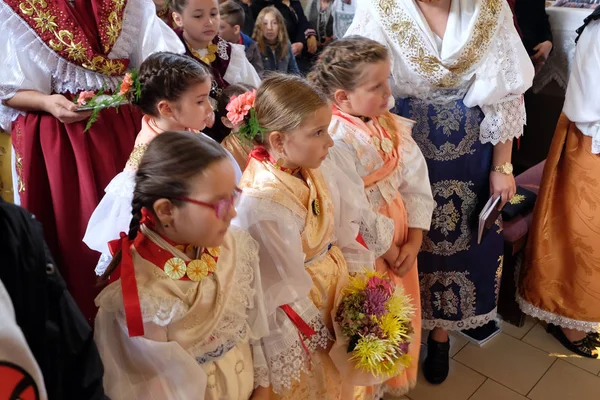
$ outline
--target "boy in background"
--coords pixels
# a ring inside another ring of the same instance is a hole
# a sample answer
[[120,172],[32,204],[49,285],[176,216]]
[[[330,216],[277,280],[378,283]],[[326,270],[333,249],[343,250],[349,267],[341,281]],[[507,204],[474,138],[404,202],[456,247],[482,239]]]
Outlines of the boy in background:
[[245,53],[248,60],[254,67],[259,76],[262,78],[264,70],[262,59],[257,43],[250,37],[245,34],[241,30],[244,25],[245,15],[244,11],[240,5],[233,0],[229,0],[219,5],[219,11],[221,17],[219,31],[219,36],[231,43],[242,44],[245,46]]

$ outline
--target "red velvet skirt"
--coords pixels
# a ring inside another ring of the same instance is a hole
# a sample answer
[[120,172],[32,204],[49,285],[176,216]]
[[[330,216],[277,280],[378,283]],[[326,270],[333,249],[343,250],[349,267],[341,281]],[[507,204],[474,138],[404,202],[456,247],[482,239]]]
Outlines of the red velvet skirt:
[[96,287],[96,278],[94,270],[100,254],[89,249],[82,241],[90,217],[104,193],[104,189],[114,176],[122,171],[134,145],[135,138],[141,127],[142,114],[135,107],[125,106],[118,109],[105,109],[90,130],[84,133],[86,121],[65,125],[51,115],[44,113],[32,113],[19,117],[13,126],[12,136],[17,158],[16,162],[21,205],[35,215],[43,225],[46,240],[70,292],[86,317],[91,323],[96,313],[94,300],[99,291]]

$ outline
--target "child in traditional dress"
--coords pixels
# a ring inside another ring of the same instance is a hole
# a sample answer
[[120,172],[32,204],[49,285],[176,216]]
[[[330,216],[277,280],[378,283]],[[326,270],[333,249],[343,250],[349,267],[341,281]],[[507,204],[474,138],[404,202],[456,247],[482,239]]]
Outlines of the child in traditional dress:
[[[254,68],[246,58],[244,45],[229,43],[218,35],[220,22],[219,7],[218,0],[171,0],[170,5],[173,11],[174,21],[179,28],[175,31],[186,46],[186,54],[198,60],[211,69],[213,80],[211,91],[211,101],[216,109],[219,95],[229,84],[244,83],[256,86],[260,85],[260,79]],[[220,121],[216,120],[215,125],[206,130],[207,135],[220,142],[230,132]]]
[[[393,221],[372,211],[365,196],[362,181],[352,180],[334,165],[325,161],[333,142],[327,131],[331,118],[331,104],[325,96],[314,90],[308,82],[298,76],[277,74],[265,79],[257,92],[246,93],[233,99],[228,107],[230,120],[236,126],[238,135],[252,139],[256,145],[252,151],[240,184],[243,191],[235,223],[250,232],[260,245],[261,278],[270,333],[255,348],[255,384],[267,387],[283,399],[310,399],[335,400],[363,398],[365,390],[345,381],[328,354],[334,340],[332,316],[335,304],[336,291],[346,283],[348,276],[373,267],[375,257],[385,254],[385,259],[392,263],[397,259],[399,247],[392,245]],[[358,228],[364,238],[371,251],[357,242]]]
[[[390,72],[390,60],[386,48],[374,41],[360,37],[349,37],[334,42],[324,50],[320,59],[309,75],[309,81],[326,93],[333,103],[333,118],[328,130],[336,144],[329,154],[338,167],[353,174],[357,171],[362,178],[367,196],[372,207],[381,214],[393,219],[395,223],[394,242],[400,246],[399,265],[390,265],[382,258],[377,259],[377,269],[388,273],[393,282],[404,287],[405,292],[413,296],[415,307],[419,306],[420,292],[416,258],[420,248],[424,231],[429,230],[434,204],[429,182],[427,167],[423,156],[411,136],[412,121],[397,116],[389,112],[391,95],[388,79]],[[415,331],[409,351],[414,361],[412,367],[405,370],[403,374],[387,382],[385,389],[395,395],[402,396],[416,384],[420,346],[421,320],[420,311],[416,312],[412,322]]]
[[[132,103],[137,105],[143,113],[142,128],[136,139],[135,146],[123,171],[113,178],[105,190],[105,195],[91,217],[83,240],[92,249],[102,253],[96,269],[97,275],[102,275],[111,259],[107,243],[119,237],[119,233],[126,230],[129,226],[131,218],[131,200],[133,195],[134,177],[141,158],[150,141],[166,130],[191,130],[197,132],[203,130],[209,121],[214,120],[214,114],[209,99],[211,84],[211,76],[208,68],[190,57],[168,53],[155,53],[146,59],[141,65],[138,77],[140,90],[138,97],[134,86],[129,90],[128,95]],[[236,174],[241,175],[236,163]]]
[[238,96],[251,91],[256,90],[256,88],[245,84],[234,84],[225,89],[220,97],[218,109],[220,110],[217,116],[226,127],[232,131],[220,144],[231,153],[237,162],[241,170],[243,171],[247,165],[248,157],[254,145],[250,140],[244,139],[235,134],[236,129],[227,116],[227,105],[234,96]]
[[245,231],[227,228],[236,214],[234,206],[241,192],[236,186],[234,169],[224,149],[210,138],[190,132],[164,132],[150,143],[138,167],[132,204],[132,220],[128,234],[110,243],[114,258],[103,277],[112,281],[95,300],[99,310],[96,320],[95,337],[105,368],[104,388],[111,399],[158,399],[181,400],[197,399],[218,400],[223,399],[248,400],[254,392],[252,352],[248,340],[259,338],[268,328],[261,308],[263,303],[258,270],[258,245]]

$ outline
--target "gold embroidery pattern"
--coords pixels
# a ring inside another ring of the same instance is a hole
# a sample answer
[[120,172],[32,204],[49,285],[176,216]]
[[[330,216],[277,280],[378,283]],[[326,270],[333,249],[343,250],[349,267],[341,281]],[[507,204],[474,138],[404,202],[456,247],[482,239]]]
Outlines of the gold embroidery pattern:
[[498,299],[501,281],[502,276],[503,268],[504,255],[501,255],[498,259],[499,265],[496,271],[495,278],[495,288],[496,302]]
[[525,200],[525,195],[519,194],[515,194],[509,201],[509,202],[511,205],[515,205],[519,204],[523,201]]
[[472,34],[469,41],[456,61],[447,65],[431,54],[420,33],[420,29],[412,18],[404,11],[402,6],[396,4],[398,0],[380,0],[376,8],[379,12],[380,20],[387,32],[391,32],[392,38],[396,41],[409,65],[419,74],[433,85],[439,87],[452,87],[457,85],[463,77],[474,69],[490,47],[491,40],[495,35],[500,25],[500,18],[504,5],[502,0],[483,0],[479,12]]
[[496,232],[498,234],[499,234],[503,231],[503,227],[501,217],[500,215],[495,222],[495,224],[498,228]]
[[454,180],[444,180],[432,184],[432,190],[437,206],[434,212],[434,219],[432,222],[432,228],[440,230],[446,237],[451,230],[443,229],[449,224],[444,221],[438,221],[435,216],[445,216],[444,207],[448,210],[447,204],[451,204],[454,207],[452,200],[448,201],[451,196],[456,196],[461,200],[460,225],[460,236],[453,242],[445,240],[435,243],[428,235],[424,236],[422,250],[437,255],[448,256],[470,249],[471,234],[471,230],[469,226],[469,217],[475,209],[477,202],[477,195],[469,188],[474,185],[473,182],[465,182]]
[[[416,121],[413,130],[413,137],[419,146],[425,158],[437,161],[450,161],[458,158],[464,155],[472,155],[476,151],[473,147],[479,139],[480,123],[480,117],[479,110],[474,108],[466,109],[464,115],[460,108],[456,103],[449,107],[456,107],[457,111],[453,108],[452,111],[448,111],[448,118],[436,120],[433,116],[432,121],[437,125],[441,124],[444,130],[444,134],[451,136],[452,132],[458,132],[460,129],[460,119],[465,116],[464,135],[458,145],[447,141],[438,148],[430,138],[431,132],[429,121],[429,104],[420,100],[412,100],[411,105],[410,118]],[[448,106],[435,106],[435,113],[438,113]],[[450,120],[450,114],[459,121],[457,127],[454,120]]]
[[130,154],[129,158],[126,164],[126,168],[129,169],[133,170],[137,170],[141,161],[142,157],[144,154],[148,146],[147,144],[139,144],[141,145],[136,145],[133,150]]
[[435,115],[430,118],[436,125],[436,129],[442,128],[444,135],[450,137],[453,132],[457,132],[460,127],[460,122],[463,116],[463,114],[457,102],[455,102],[448,106],[434,104]]
[[103,21],[107,21],[105,26],[100,26],[100,34],[105,54],[109,54],[121,33],[122,29],[122,21],[125,5],[125,0],[106,0],[103,2],[102,17],[106,16],[106,18],[102,18]]
[[441,207],[435,208],[433,215],[433,225],[435,229],[439,229],[444,235],[444,236],[448,236],[449,232],[456,230],[456,224],[459,222],[460,218],[459,214],[454,205],[454,203],[451,199],[450,202],[445,204]]
[[[12,2],[7,2],[15,11],[20,13],[23,18],[53,50],[66,59],[89,70],[111,76],[123,75],[128,65],[127,60],[112,60],[101,54],[94,54],[81,29],[75,26],[61,11],[50,6],[46,0],[22,0],[18,5],[18,11]],[[124,0],[110,0],[116,2],[124,2]],[[60,29],[70,26],[72,29]]]
[[[469,278],[469,272],[449,272],[438,271],[431,273],[421,273],[419,277],[422,300],[422,314],[424,320],[431,320],[439,318],[438,312],[441,311],[446,317],[457,316],[460,309],[460,318],[463,319],[474,316],[476,311],[476,289],[474,284]],[[432,292],[432,287],[442,285],[444,290],[438,289]]]

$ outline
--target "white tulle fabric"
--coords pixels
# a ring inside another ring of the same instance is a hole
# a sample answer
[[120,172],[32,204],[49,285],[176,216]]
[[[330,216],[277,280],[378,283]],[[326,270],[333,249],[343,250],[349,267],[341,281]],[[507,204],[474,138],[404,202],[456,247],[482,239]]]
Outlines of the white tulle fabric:
[[[239,216],[232,223],[249,232],[260,245],[260,268],[266,314],[268,319],[270,333],[254,345],[255,386],[272,386],[276,393],[283,393],[310,365],[297,328],[279,307],[288,304],[317,332],[306,345],[310,351],[326,348],[330,337],[328,330],[324,324],[320,312],[308,297],[314,282],[304,268],[305,264],[324,256],[326,252],[310,260],[306,260],[302,245],[301,233],[305,227],[305,219],[289,209],[269,199],[242,195],[237,211]],[[372,212],[364,193],[364,188],[349,180],[339,168],[328,160],[321,165],[321,173],[326,179],[335,209],[335,229],[330,241],[338,246],[344,254],[350,272],[358,272],[374,266],[374,254],[356,241],[360,221],[364,218],[371,218],[367,225],[376,227],[376,213]],[[390,246],[392,238],[381,237]],[[387,223],[391,225],[393,234],[393,222],[388,219]]]
[[600,154],[600,77],[598,73],[600,62],[600,21],[592,21],[585,29],[578,42],[573,66],[566,94],[564,112],[570,121],[574,122],[584,135],[592,137],[592,154]]
[[[391,203],[396,197],[396,191],[400,192],[407,211],[409,227],[422,229],[427,231],[430,229],[433,210],[435,206],[431,190],[426,162],[420,150],[410,134],[410,130],[403,130],[402,149],[398,166],[393,173],[370,188],[366,192],[373,210],[377,212],[387,202]],[[382,167],[384,162],[376,148],[367,140],[365,135],[355,132],[357,128],[337,118],[333,118],[329,131],[335,142],[335,146],[329,151],[329,156],[335,163],[339,167],[354,180],[363,176],[367,176]],[[351,142],[344,139],[348,137],[352,137]]]
[[[111,181],[105,189],[105,194],[90,218],[83,241],[90,249],[100,252],[101,256],[95,268],[95,273],[100,276],[102,275],[112,260],[108,246],[108,243],[113,240],[118,239],[121,232],[128,233],[132,215],[132,206],[133,194],[135,186],[135,178],[136,170],[125,169],[111,180]],[[225,150],[233,164],[236,176],[236,182],[240,183],[241,171],[233,156],[226,150]],[[209,138],[206,134],[205,137]]]
[[[96,321],[95,337],[105,368],[104,385],[110,398],[155,399],[203,399],[208,387],[207,399],[217,399],[211,391],[211,377],[209,373],[207,386],[207,371],[216,370],[238,372],[238,365],[241,361],[250,377],[250,382],[241,385],[253,389],[251,359],[247,343],[251,340],[258,340],[267,333],[267,324],[264,310],[258,262],[258,245],[247,233],[236,228],[232,228],[225,239],[228,250],[236,252],[225,264],[220,257],[215,273],[201,282],[175,281],[186,296],[166,295],[164,289],[158,295],[151,284],[157,280],[144,280],[142,284],[138,283],[145,333],[143,337],[129,337],[124,314],[120,280],[103,289],[95,303],[100,307]],[[216,305],[223,310],[215,313],[219,319],[203,321],[200,325],[192,323],[178,323],[194,310],[202,310],[203,314],[212,315],[209,310]],[[185,329],[188,345],[171,340],[176,329]],[[222,376],[223,382],[213,382],[215,386],[231,388],[237,376]],[[154,274],[165,274],[149,262],[141,267],[155,269]],[[242,400],[247,398],[242,395],[229,393],[226,398]],[[194,330],[205,331],[207,326],[213,329],[195,337]],[[232,355],[238,358],[232,364],[230,359]],[[170,279],[165,276],[157,279]],[[136,274],[139,267],[136,263]]]
[[[47,46],[32,28],[4,2],[0,0],[0,29],[2,36],[0,43],[0,100],[10,99],[18,90],[34,90],[45,94],[58,93],[76,93],[83,90],[115,89],[120,78],[106,76],[86,69],[62,58]],[[130,59],[130,68],[138,68],[142,61],[153,52],[166,51],[184,53],[185,49],[177,35],[156,16],[154,3],[150,0],[128,0],[123,17],[123,29],[108,57],[112,59],[125,58]],[[9,131],[12,122],[20,115],[20,111],[4,106],[0,101],[0,128]]]
[[225,74],[222,79],[231,84],[244,83],[248,85],[251,85],[257,89],[261,81],[259,76],[254,68],[246,58],[244,46],[239,44],[231,44],[231,58]]
[[[500,24],[495,36],[478,65],[462,77],[461,82],[453,88],[439,88],[413,70],[403,51],[397,43],[393,32],[386,32],[375,10],[375,0],[357,0],[357,9],[354,20],[346,35],[361,35],[377,41],[387,46],[392,55],[392,89],[396,97],[414,97],[433,103],[440,103],[462,99],[468,107],[480,106],[485,114],[485,119],[481,126],[481,142],[496,144],[522,135],[523,129],[522,123],[525,119],[524,103],[512,103],[513,107],[498,106],[497,103],[507,103],[522,95],[532,84],[534,73],[533,66],[514,26],[512,15],[507,4],[503,4]],[[429,51],[445,64],[450,63],[459,55],[469,38],[467,33],[473,25],[473,17],[483,0],[457,0],[452,2],[446,33],[440,47],[439,40],[429,27],[423,15],[412,0],[394,0],[394,7],[400,7],[415,21],[419,33],[428,47]]]

